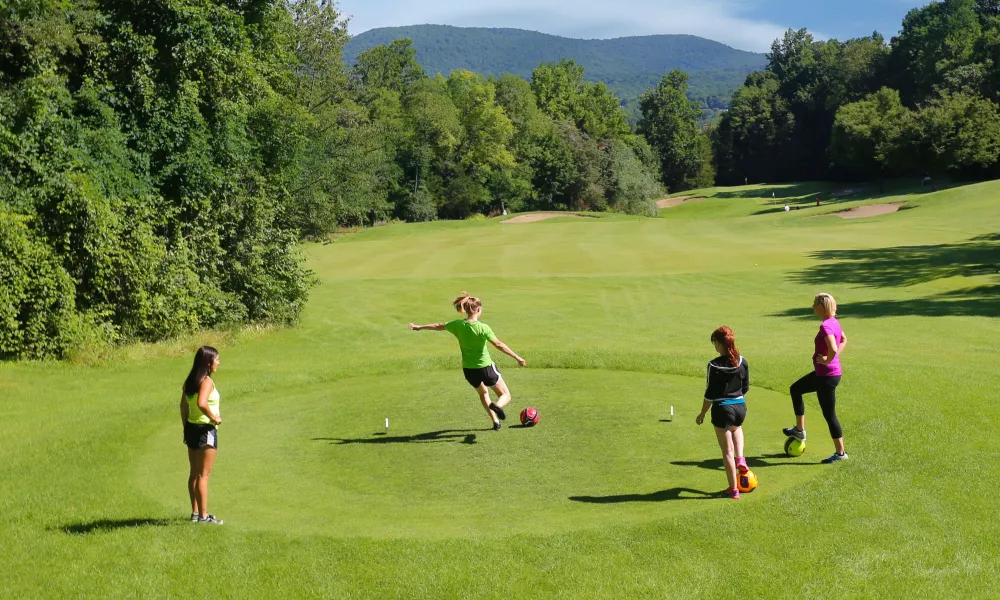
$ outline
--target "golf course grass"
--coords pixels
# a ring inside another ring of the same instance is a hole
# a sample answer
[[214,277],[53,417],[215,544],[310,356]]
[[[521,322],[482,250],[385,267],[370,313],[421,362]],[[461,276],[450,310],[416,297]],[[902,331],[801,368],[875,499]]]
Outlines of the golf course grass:
[[[900,186],[841,194],[825,184],[717,189],[688,193],[705,199],[662,209],[658,219],[614,215],[508,224],[498,220],[384,226],[303,247],[318,281],[299,326],[290,329],[206,334],[159,345],[125,348],[101,360],[0,365],[0,598],[995,598],[1000,596],[1000,526],[997,489],[1000,354],[1000,182],[938,191]],[[751,368],[745,452],[761,486],[736,502],[716,495],[727,485],[712,427],[697,424],[712,329],[729,324]],[[837,402],[850,461],[819,465],[834,450],[814,396],[807,396],[808,449],[799,459],[784,456],[781,429],[794,423],[787,387],[808,370],[818,321],[809,309],[815,292],[834,293],[849,340]],[[176,404],[195,349],[204,342],[219,346],[222,364],[216,376],[223,418],[209,509],[227,522],[219,528],[188,522],[187,461]],[[529,363],[526,369],[493,352],[514,396],[504,428],[496,433],[462,375],[457,344],[448,333],[410,332],[406,325],[455,319],[449,302],[464,289],[484,300],[483,320]],[[900,212],[848,221],[829,214],[855,206],[904,201]],[[525,406],[537,407],[542,419],[535,428],[519,427],[516,415]]]

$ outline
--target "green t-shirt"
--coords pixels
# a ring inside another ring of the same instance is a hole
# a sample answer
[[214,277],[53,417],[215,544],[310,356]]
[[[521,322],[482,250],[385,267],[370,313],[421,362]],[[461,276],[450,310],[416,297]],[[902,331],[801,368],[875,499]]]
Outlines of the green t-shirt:
[[492,364],[493,362],[486,346],[487,342],[497,340],[496,336],[489,326],[480,322],[468,322],[465,318],[447,323],[445,329],[454,335],[458,339],[461,350],[463,368],[472,369],[484,368]]

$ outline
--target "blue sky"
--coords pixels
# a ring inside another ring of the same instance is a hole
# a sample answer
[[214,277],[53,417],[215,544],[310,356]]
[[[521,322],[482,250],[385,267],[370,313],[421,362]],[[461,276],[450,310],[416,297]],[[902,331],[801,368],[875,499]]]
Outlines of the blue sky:
[[928,3],[914,0],[382,0],[337,0],[341,11],[351,17],[350,31],[353,35],[372,28],[426,23],[489,27],[516,27],[572,37],[600,38],[667,33],[688,33],[719,41],[741,49],[763,52],[768,49],[772,40],[788,28],[806,27],[819,37],[845,39],[866,35],[877,29],[890,39],[898,30],[903,17],[910,9]]

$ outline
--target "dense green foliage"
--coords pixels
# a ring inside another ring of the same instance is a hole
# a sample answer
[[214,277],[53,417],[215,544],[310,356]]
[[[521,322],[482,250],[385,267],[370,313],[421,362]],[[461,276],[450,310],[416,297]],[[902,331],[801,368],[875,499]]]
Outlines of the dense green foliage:
[[297,233],[282,221],[288,198],[285,185],[297,169],[291,157],[302,121],[289,95],[281,92],[295,81],[293,58],[283,50],[291,24],[284,6],[267,1],[230,3],[183,0],[140,1],[80,0],[73,2],[44,1],[2,6],[0,13],[0,214],[4,214],[2,238],[5,246],[3,322],[0,356],[60,355],[78,343],[124,339],[157,339],[196,327],[239,322],[287,322],[295,320],[306,297],[307,275],[295,250]]
[[751,71],[763,67],[766,61],[763,55],[733,49],[720,43],[689,35],[664,35],[632,37],[606,40],[580,40],[516,29],[467,28],[433,25],[372,29],[353,37],[344,51],[349,63],[365,50],[400,39],[411,39],[417,52],[417,59],[428,72],[447,74],[459,68],[495,77],[507,73],[528,78],[539,63],[571,59],[585,68],[587,81],[604,83],[625,103],[633,120],[638,118],[638,97],[649,88],[656,85],[664,73],[677,69],[687,72],[691,76],[688,94],[708,115],[728,106],[731,94]]
[[846,41],[816,41],[806,30],[790,31],[773,45],[766,70],[749,76],[744,86],[734,93],[731,109],[722,118],[714,132],[714,153],[720,183],[732,183],[832,178],[864,179],[906,175],[926,176],[991,177],[1000,176],[1000,8],[995,0],[944,0],[911,10],[904,20],[900,34],[888,43],[879,35]]
[[343,226],[367,226],[397,218],[414,221],[536,209],[569,209],[654,214],[661,166],[648,144],[631,130],[618,99],[604,84],[586,81],[583,68],[568,60],[537,66],[532,83],[513,75],[490,77],[462,69],[429,78],[406,39],[371,48],[345,64],[346,24],[333,3],[308,0],[65,0],[0,7],[0,237],[5,259],[0,268],[0,357],[63,356],[75,347],[131,340],[157,340],[197,328],[242,323],[288,323],[298,318],[310,280],[294,247],[301,238],[321,237]]
[[639,123],[639,130],[657,152],[661,162],[661,170],[664,184],[672,191],[711,186],[715,183],[711,160],[710,143],[707,136],[696,127],[698,107],[686,97],[688,76],[680,71],[672,71],[661,80],[657,87],[646,92],[639,98],[642,117]]

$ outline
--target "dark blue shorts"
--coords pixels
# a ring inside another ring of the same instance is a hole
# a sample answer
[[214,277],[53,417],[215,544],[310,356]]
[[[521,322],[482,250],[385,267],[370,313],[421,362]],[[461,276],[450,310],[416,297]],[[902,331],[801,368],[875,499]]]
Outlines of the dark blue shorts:
[[186,422],[184,425],[184,443],[190,448],[195,450],[207,448],[218,449],[218,432],[217,427],[213,425],[197,424]]
[[714,426],[721,429],[727,429],[742,426],[746,416],[747,408],[745,403],[722,405],[719,403],[713,403],[711,409],[711,421]]

